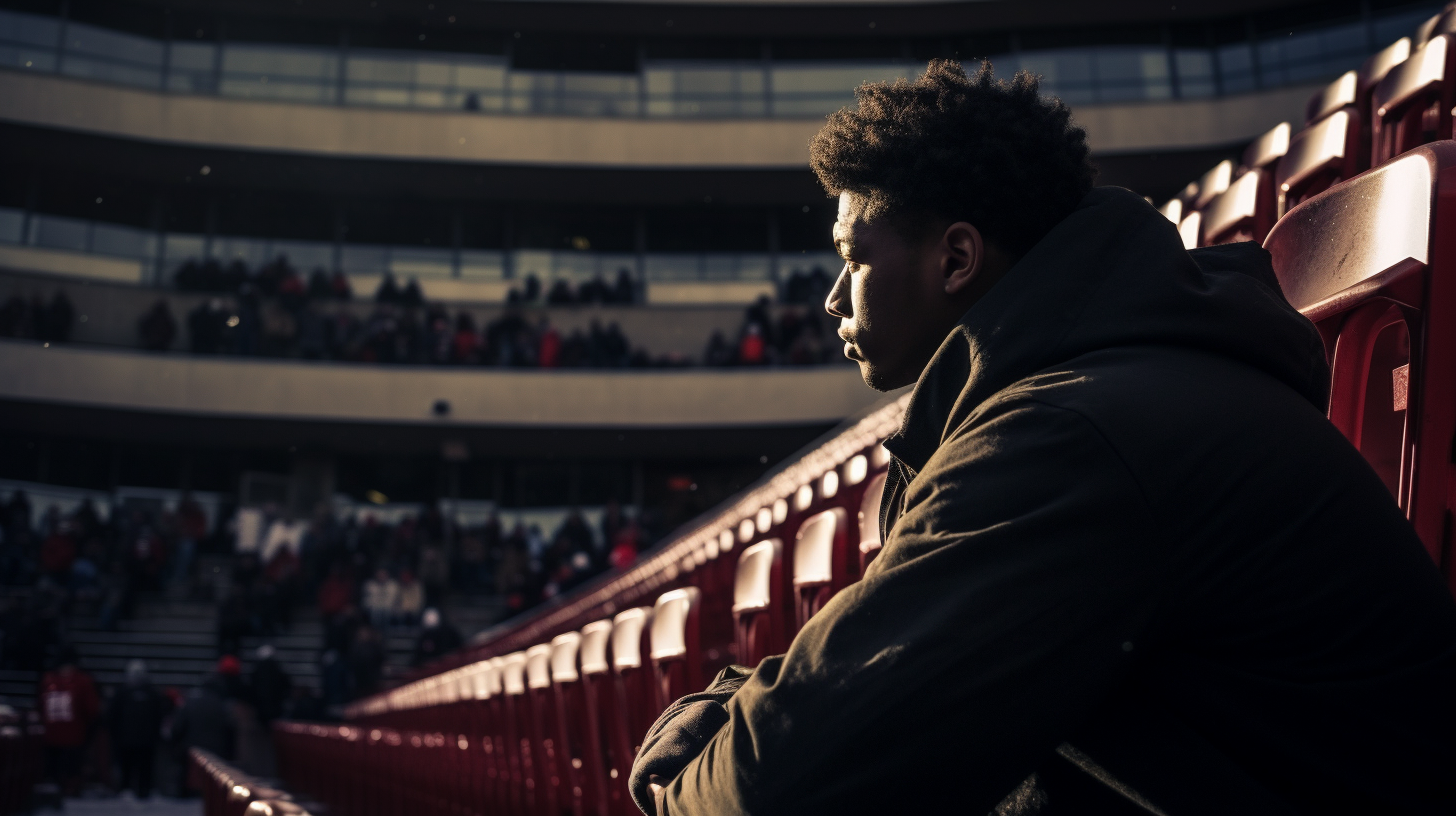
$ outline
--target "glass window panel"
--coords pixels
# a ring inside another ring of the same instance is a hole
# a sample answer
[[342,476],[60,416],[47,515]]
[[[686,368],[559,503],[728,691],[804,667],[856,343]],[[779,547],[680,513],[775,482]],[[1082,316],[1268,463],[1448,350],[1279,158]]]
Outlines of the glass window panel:
[[224,95],[244,98],[265,99],[305,102],[325,102],[333,100],[335,91],[333,85],[305,82],[271,80],[266,75],[254,81],[225,77],[220,85],[220,92]]
[[415,63],[415,81],[417,85],[450,86],[453,81],[453,65],[448,62],[422,60]]
[[161,68],[153,68],[101,58],[93,58],[67,53],[62,63],[62,73],[69,76],[94,80],[144,87],[158,87],[161,83]]
[[89,223],[83,220],[36,214],[33,218],[34,243],[39,246],[55,249],[79,252],[87,252],[89,237]]
[[1217,48],[1218,67],[1222,82],[1222,89],[1225,94],[1246,92],[1255,89],[1253,70],[1253,52],[1249,45],[1241,43]]
[[268,240],[230,236],[220,236],[214,238],[211,245],[211,254],[225,265],[239,260],[250,270],[256,270],[273,259],[269,251]]
[[351,56],[347,60],[347,78],[349,82],[411,84],[413,80],[413,63],[406,58],[371,55],[367,56]]
[[252,74],[276,78],[285,77],[300,79],[332,80],[337,78],[338,57],[336,52],[319,49],[286,48],[260,45],[229,45],[224,48],[223,59],[223,70],[229,73]]
[[0,9],[0,38],[10,42],[44,46],[53,49],[59,41],[59,23],[56,18],[22,13]]
[[402,281],[412,277],[428,278],[451,277],[453,273],[452,252],[447,249],[438,249],[415,247],[392,247],[389,269]]
[[563,279],[576,283],[592,279],[597,273],[599,268],[596,254],[588,252],[572,252],[565,251],[553,253],[552,278]]
[[343,249],[341,262],[344,270],[349,274],[371,275],[381,274],[389,268],[389,252],[388,247],[376,245],[346,244]]
[[66,46],[69,51],[161,68],[164,46],[159,41],[78,23],[70,23],[66,29]]
[[52,51],[43,51],[32,48],[0,45],[0,67],[34,71],[51,72],[55,70],[57,61],[56,54]]
[[151,231],[133,227],[96,223],[92,227],[91,252],[122,257],[142,259],[151,257],[154,253],[155,236]]
[[173,42],[168,60],[170,69],[175,70],[183,69],[191,71],[200,71],[211,72],[215,66],[217,51],[216,45],[209,43]]
[[437,90],[416,90],[413,94],[412,102],[415,107],[438,108],[449,107],[453,108],[462,107],[460,103],[455,101],[456,93]]
[[1095,79],[1098,97],[1103,101],[1162,99],[1171,98],[1171,84],[1166,51],[1160,48],[1098,48],[1094,54]]
[[268,248],[270,258],[285,257],[291,266],[305,276],[315,268],[331,269],[333,265],[333,245],[329,243],[296,241],[272,241]]
[[512,253],[512,268],[515,278],[522,279],[529,275],[534,275],[542,281],[549,281],[553,266],[552,252],[540,250],[519,250]]
[[204,256],[204,238],[200,235],[178,234],[170,234],[165,236],[164,247],[164,261],[169,269],[174,269],[190,259],[202,260]]
[[1184,98],[1202,98],[1214,95],[1215,89],[1212,53],[1203,49],[1179,49],[1175,53],[1180,95]]
[[494,251],[467,250],[461,252],[460,274],[462,278],[498,280],[503,278],[504,268],[504,262],[503,253]]
[[505,84],[505,71],[504,66],[473,63],[456,65],[455,81],[457,86],[462,88],[499,91]]
[[700,256],[693,254],[673,253],[671,254],[650,254],[645,257],[646,275],[648,280],[668,281],[681,280],[697,280],[700,276]]
[[22,230],[24,223],[24,213],[21,209],[0,208],[0,242],[16,244],[22,243]]

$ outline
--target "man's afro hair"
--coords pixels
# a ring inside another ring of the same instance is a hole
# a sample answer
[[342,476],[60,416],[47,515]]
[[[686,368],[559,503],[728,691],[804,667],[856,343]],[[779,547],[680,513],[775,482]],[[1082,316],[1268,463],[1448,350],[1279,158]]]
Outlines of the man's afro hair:
[[1020,257],[1071,211],[1091,188],[1095,170],[1090,163],[1085,131],[1071,123],[1070,110],[1059,100],[1040,97],[1037,77],[1019,71],[1009,83],[994,78],[991,64],[983,61],[974,76],[968,76],[958,62],[934,59],[919,79],[865,84],[857,88],[858,107],[838,110],[810,143],[811,167],[831,196],[848,191],[868,198],[870,217],[887,216],[894,225],[907,228],[913,219],[965,221],[975,225],[989,241]]

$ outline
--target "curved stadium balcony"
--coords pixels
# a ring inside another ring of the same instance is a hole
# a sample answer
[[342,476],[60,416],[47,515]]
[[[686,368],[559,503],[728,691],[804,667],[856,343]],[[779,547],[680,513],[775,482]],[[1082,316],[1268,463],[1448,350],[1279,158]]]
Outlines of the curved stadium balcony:
[[[806,143],[823,115],[853,102],[853,88],[864,81],[910,76],[924,60],[668,59],[644,50],[633,67],[611,72],[525,70],[505,55],[240,42],[161,40],[51,17],[5,11],[0,12],[0,63],[13,72],[0,83],[0,110],[8,121],[171,143],[393,159],[622,167],[804,167]],[[984,50],[1004,75],[1021,68],[1044,76],[1044,89],[1073,105],[1098,154],[1232,144],[1298,115],[1311,92],[1431,14],[1434,3],[1368,13],[1360,20],[1312,18],[1297,27],[1268,23],[1259,35],[1251,18],[1248,35],[1195,48],[1177,44],[1127,44],[1113,31],[1106,45],[1026,48],[1016,33],[987,41]]]

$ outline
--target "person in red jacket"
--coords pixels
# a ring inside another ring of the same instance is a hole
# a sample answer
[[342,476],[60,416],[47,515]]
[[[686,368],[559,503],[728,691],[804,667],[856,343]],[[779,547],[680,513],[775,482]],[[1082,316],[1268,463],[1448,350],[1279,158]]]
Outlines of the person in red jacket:
[[57,667],[41,677],[38,699],[45,735],[47,775],[70,796],[79,792],[83,752],[100,711],[100,700],[93,678],[78,667],[75,650],[66,646],[59,655]]

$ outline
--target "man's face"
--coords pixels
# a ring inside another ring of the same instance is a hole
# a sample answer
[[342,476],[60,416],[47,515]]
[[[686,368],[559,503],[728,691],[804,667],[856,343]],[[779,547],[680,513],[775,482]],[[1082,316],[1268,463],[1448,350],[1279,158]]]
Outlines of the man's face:
[[940,255],[935,251],[940,235],[934,230],[927,230],[923,241],[908,240],[882,217],[866,220],[864,197],[847,192],[840,195],[838,217],[833,229],[834,244],[846,262],[825,303],[827,312],[840,319],[839,336],[845,341],[844,354],[858,363],[866,384],[880,391],[891,390],[915,382],[948,331],[945,312],[948,306]]

